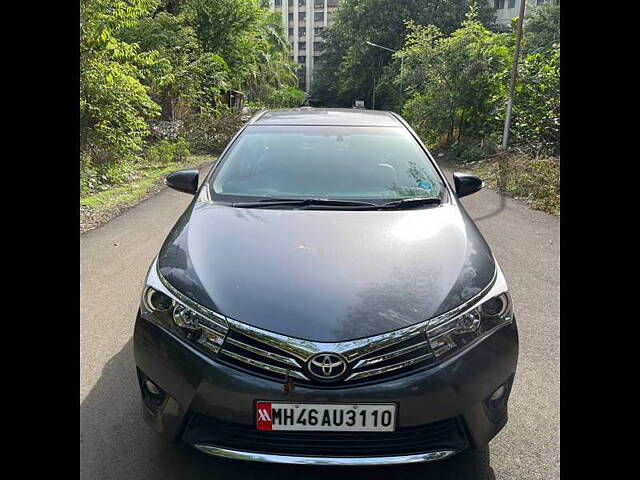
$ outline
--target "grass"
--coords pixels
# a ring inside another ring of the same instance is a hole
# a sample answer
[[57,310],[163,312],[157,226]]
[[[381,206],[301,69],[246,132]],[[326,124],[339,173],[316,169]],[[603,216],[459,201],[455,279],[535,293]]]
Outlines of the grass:
[[126,184],[112,186],[102,191],[91,193],[80,197],[80,205],[89,208],[92,212],[96,214],[134,204],[143,199],[148,192],[162,179],[169,173],[175,170],[198,167],[204,164],[215,161],[216,157],[203,155],[192,155],[182,162],[174,162],[158,165],[152,165],[146,166],[137,171],[136,179]]
[[489,187],[499,191],[506,192],[528,204],[532,208],[560,217],[560,159],[556,157],[536,157],[520,154],[510,154],[503,157],[498,156],[475,162],[464,164],[464,170],[477,175],[482,178]]

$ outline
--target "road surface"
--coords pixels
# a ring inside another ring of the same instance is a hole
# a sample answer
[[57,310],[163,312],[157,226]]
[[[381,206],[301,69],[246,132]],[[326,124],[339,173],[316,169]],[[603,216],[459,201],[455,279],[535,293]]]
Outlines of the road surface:
[[131,335],[145,273],[166,235],[192,197],[167,189],[104,225],[81,236],[81,388],[80,392],[81,414],[81,479],[235,479],[324,479],[328,478],[407,479],[430,478],[457,479],[495,478],[499,480],[559,479],[559,254],[560,248],[559,219],[528,208],[522,203],[486,189],[462,200],[487,240],[505,272],[515,304],[520,335],[520,358],[510,403],[510,418],[506,427],[493,441],[488,450],[464,453],[439,463],[378,468],[293,467],[228,461],[208,457],[186,446],[165,444],[141,419],[139,394],[133,360]]

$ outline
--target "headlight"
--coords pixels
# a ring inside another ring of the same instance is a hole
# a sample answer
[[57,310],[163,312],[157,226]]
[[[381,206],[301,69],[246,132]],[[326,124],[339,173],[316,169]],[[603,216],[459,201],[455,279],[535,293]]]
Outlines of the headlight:
[[145,317],[158,323],[177,334],[181,337],[197,346],[205,347],[208,353],[217,353],[224,341],[227,331],[227,326],[223,322],[223,317],[218,318],[213,315],[209,317],[198,312],[194,309],[206,310],[194,304],[192,308],[176,298],[169,296],[170,292],[163,292],[148,285],[143,292],[141,312]]
[[449,319],[444,319],[428,327],[425,333],[436,356],[440,357],[446,353],[460,348],[478,339],[488,335],[501,326],[511,323],[513,319],[511,300],[508,292],[504,292],[487,299],[461,314]]

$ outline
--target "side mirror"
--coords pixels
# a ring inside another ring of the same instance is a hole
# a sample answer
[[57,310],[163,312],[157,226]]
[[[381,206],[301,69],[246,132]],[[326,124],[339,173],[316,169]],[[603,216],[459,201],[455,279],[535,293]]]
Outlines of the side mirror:
[[476,175],[456,172],[453,176],[455,187],[456,192],[459,199],[460,198],[472,194],[480,190],[483,186],[483,181],[478,177]]
[[182,192],[194,195],[197,191],[198,187],[199,173],[197,169],[190,169],[186,170],[181,170],[170,173],[165,179],[165,184],[172,189]]

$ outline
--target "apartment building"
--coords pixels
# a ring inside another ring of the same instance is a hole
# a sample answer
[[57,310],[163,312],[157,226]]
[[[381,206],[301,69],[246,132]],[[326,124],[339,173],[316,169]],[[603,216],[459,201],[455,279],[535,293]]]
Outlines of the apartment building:
[[300,67],[297,72],[300,88],[308,92],[312,83],[314,66],[322,52],[323,32],[326,27],[332,25],[334,13],[337,9],[339,0],[270,0],[270,5],[273,10],[281,12],[284,25],[292,51],[291,59],[297,62]]
[[[489,3],[492,4],[497,13],[496,23],[503,26],[509,26],[512,18],[518,16],[522,0],[489,0]],[[541,4],[550,3],[559,4],[560,0],[526,0],[525,11],[525,18],[531,8]]]

